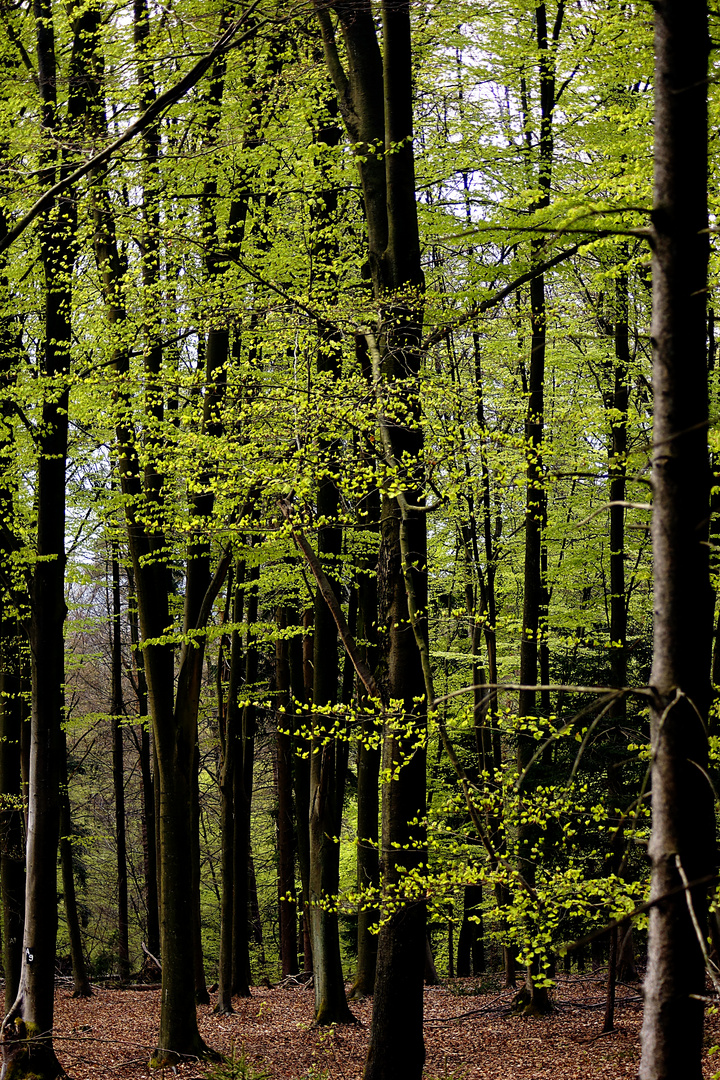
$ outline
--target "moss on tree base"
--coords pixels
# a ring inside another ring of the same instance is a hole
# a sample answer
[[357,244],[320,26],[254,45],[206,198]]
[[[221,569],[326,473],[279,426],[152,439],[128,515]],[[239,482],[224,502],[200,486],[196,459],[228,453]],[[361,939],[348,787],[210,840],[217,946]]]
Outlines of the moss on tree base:
[[5,1033],[3,1048],[3,1080],[58,1080],[67,1076],[58,1061],[49,1038],[44,1038],[35,1024],[27,1024],[17,1017],[13,1028]]
[[345,1007],[333,1008],[323,1001],[316,1009],[312,1027],[328,1026],[333,1024],[344,1025],[357,1025],[359,1021],[345,1004]]
[[546,991],[533,994],[526,984],[514,996],[512,1002],[512,1011],[519,1015],[527,1017],[541,1017],[549,1015],[555,1010]]

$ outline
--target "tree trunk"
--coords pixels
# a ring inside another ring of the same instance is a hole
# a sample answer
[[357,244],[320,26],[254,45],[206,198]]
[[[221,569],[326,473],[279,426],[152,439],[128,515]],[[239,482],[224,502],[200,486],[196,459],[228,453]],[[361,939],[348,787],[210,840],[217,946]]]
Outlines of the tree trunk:
[[221,724],[220,729],[221,751],[220,778],[221,813],[221,873],[222,881],[218,999],[215,1011],[220,1015],[232,1013],[233,975],[233,936],[235,828],[234,811],[235,807],[234,794],[235,788],[240,734],[240,719],[237,701],[240,688],[240,669],[242,658],[242,644],[238,628],[243,616],[243,566],[237,563],[232,593],[232,630],[230,640],[230,652],[227,699],[221,703]]
[[86,998],[92,996],[92,990],[88,976],[83,950],[77,906],[73,863],[72,842],[73,834],[68,784],[67,751],[65,733],[61,735],[62,748],[61,767],[60,847],[63,892],[70,947],[73,978],[73,998]]
[[[343,69],[326,5],[315,0],[327,64],[337,90],[343,120],[357,152],[367,226],[368,262],[376,299],[381,307],[377,339],[383,357],[377,385],[378,409],[382,415],[382,379],[392,382],[405,411],[413,415],[412,426],[395,418],[391,426],[379,415],[383,446],[389,441],[393,462],[402,461],[403,506],[416,505],[423,495],[419,461],[423,446],[415,381],[419,373],[424,280],[421,268],[414,171],[410,4],[404,0],[381,3],[384,56],[380,49],[370,0],[340,0],[333,4],[346,45],[348,72]],[[370,1044],[364,1080],[385,1080],[399,1075],[415,1080],[421,1076],[425,1055],[422,1028],[426,908],[420,896],[398,901],[397,892],[425,862],[425,728],[426,692],[419,643],[427,640],[427,559],[426,518],[422,512],[401,510],[399,499],[383,497],[381,547],[378,568],[380,657],[387,700],[403,702],[401,715],[386,718],[382,765],[394,779],[384,784],[382,841],[384,893],[394,904],[380,931]],[[387,148],[384,157],[370,150],[377,145]]]
[[[528,378],[528,400],[525,430],[527,461],[527,486],[525,528],[523,623],[520,652],[520,684],[525,687],[536,686],[543,624],[547,622],[547,589],[543,574],[543,533],[546,511],[543,458],[544,397],[546,339],[546,313],[545,274],[535,274],[530,283],[531,327],[531,348]],[[563,0],[559,1],[552,37],[548,37],[546,4],[537,4],[534,15],[536,39],[540,62],[540,127],[537,183],[539,194],[532,209],[541,210],[549,206],[554,149],[553,118],[555,103],[555,70],[554,49],[562,26]],[[535,866],[532,850],[538,838],[538,826],[529,821],[518,828],[518,847],[521,873],[530,886],[534,886]],[[548,1013],[551,1009],[547,988],[536,985],[537,972],[535,963],[527,970],[526,985],[518,1001],[527,1013],[539,1014]],[[536,747],[535,740],[520,730],[518,736],[518,769],[522,773],[528,768]],[[520,690],[517,715],[521,721],[536,714],[536,690]],[[534,265],[542,261],[544,244],[543,240],[533,240],[531,256]],[[525,792],[532,792],[533,778],[528,776],[523,785]]]
[[682,1076],[692,1080],[701,1078],[707,914],[706,884],[683,890],[683,886],[713,874],[715,867],[713,793],[705,779],[708,753],[706,727],[711,691],[712,594],[709,581],[708,530],[710,480],[707,441],[706,299],[708,250],[707,215],[707,77],[709,43],[707,5],[661,0],[655,6],[655,166],[652,223],[653,273],[653,378],[654,400],[653,456],[654,656],[650,682],[655,695],[651,714],[652,764],[651,899],[667,898],[651,908],[640,1073],[642,1080]]
[[128,612],[136,684],[138,715],[144,719],[134,732],[133,738],[138,752],[141,778],[142,798],[142,836],[147,918],[147,946],[150,953],[156,957],[160,956],[159,925],[159,910],[157,880],[157,818],[155,804],[155,784],[149,732],[147,724],[148,708],[147,688],[142,651],[139,647],[140,637],[133,574],[129,566],[126,571],[129,585]]
[[[297,973],[295,870],[292,786],[292,754],[290,685],[289,639],[280,636],[276,643],[277,732],[276,738],[278,811],[278,881],[279,903],[280,948],[283,977]],[[286,630],[291,623],[291,615],[286,608],[278,608],[277,622],[279,631]]]
[[[381,734],[376,716],[371,711],[364,721],[357,753],[357,886],[359,897],[357,970],[350,997],[359,1000],[373,994],[376,974],[378,935],[369,931],[379,923],[380,871],[378,826],[379,808],[379,778],[381,754]],[[377,637],[378,604],[375,560],[372,556],[362,567],[357,587],[358,596],[357,641],[364,662],[375,673],[378,658]],[[379,531],[380,504],[378,491],[371,491],[366,506],[368,535],[376,542]],[[358,687],[360,701],[367,705],[367,695],[362,687]],[[365,346],[362,338],[357,344]]]
[[[44,400],[38,438],[37,489],[37,560],[33,572],[30,625],[32,700],[27,830],[25,912],[22,967],[16,1000],[1,1027],[4,1077],[29,1076],[53,1078],[61,1073],[52,1044],[57,913],[57,850],[59,841],[61,734],[63,714],[65,593],[65,475],[68,440],[68,380],[72,336],[71,319],[76,216],[73,200],[65,194],[41,218],[41,256],[45,278],[45,327],[39,362],[43,376],[60,389]],[[36,30],[38,74],[44,142],[41,180],[46,187],[55,178],[58,159],[57,79],[53,16],[49,0],[35,0],[34,10]],[[76,29],[70,67],[77,72],[87,27],[83,24]],[[68,111],[72,121],[80,114],[82,104],[75,89],[70,96]]]
[[[234,819],[233,954],[232,978],[233,992],[241,996],[250,996],[251,975],[250,956],[250,911],[249,872],[251,856],[251,814],[254,768],[256,710],[251,701],[243,706],[238,725],[240,751],[235,769],[234,784]],[[257,566],[247,572],[247,638],[244,679],[246,695],[251,698],[254,693],[258,669],[257,647],[251,631],[258,619],[258,604],[257,585],[259,574]]]
[[[23,635],[23,620],[27,620],[29,607],[29,584],[26,579],[23,589],[16,591],[5,584],[0,595],[0,788],[3,798],[0,808],[0,892],[2,903],[2,962],[5,979],[5,1014],[11,1009],[17,994],[21,972],[25,890],[25,849],[22,768],[23,723],[26,718],[25,696],[30,683],[30,656]],[[0,402],[0,445],[3,458],[11,460],[14,452],[13,393],[17,381],[21,342],[21,327],[13,316],[3,311],[0,315],[0,384],[3,393]],[[4,474],[0,482],[0,566],[4,577],[11,578],[13,553],[21,546],[15,516],[16,483]],[[9,287],[5,258],[0,258],[0,294],[5,295]],[[4,238],[8,230],[5,208],[0,206],[0,238]]]
[[[299,735],[298,728],[306,723],[306,716],[301,712],[293,714],[295,749],[293,761],[293,787],[296,811],[297,845],[298,860],[302,890],[302,919],[304,972],[312,972],[313,966],[310,933],[309,896],[310,862],[309,819],[310,795],[310,743]],[[293,700],[301,705],[312,701],[313,610],[308,608],[303,614],[303,639],[292,638],[290,644],[290,675]]]
[[0,637],[1,660],[0,665],[0,790],[3,796],[3,804],[0,813],[0,884],[3,912],[2,935],[2,956],[5,979],[5,1014],[11,1009],[17,995],[22,959],[25,888],[25,851],[22,804],[21,769],[21,731],[24,719],[25,706],[22,694],[27,675],[26,666],[27,655],[20,638],[17,618],[6,614],[7,598],[3,596]]
[[116,846],[118,901],[118,960],[120,981],[125,981],[129,978],[128,897],[126,843],[124,753],[122,718],[124,714],[124,707],[122,687],[122,658],[120,577],[117,544],[113,541],[111,563],[112,591],[111,650],[112,654],[110,715],[112,719],[113,757],[113,781],[115,800]]
[[484,969],[484,952],[482,930],[482,884],[465,885],[464,892],[464,903],[463,918],[458,943],[457,972],[459,977],[477,974]]
[[[327,736],[327,712],[313,713],[313,737],[310,764],[310,851],[309,910],[313,960],[315,1003],[314,1024],[351,1023],[354,1019],[347,1005],[341,959],[337,910],[340,868],[340,849],[339,840],[348,755],[348,739]],[[323,710],[337,702],[339,669],[337,628],[321,591],[317,588],[315,603],[313,668],[313,705]],[[335,591],[336,561],[341,553],[341,531],[335,523],[339,512],[339,491],[333,480],[323,476],[318,485],[317,502],[318,520],[332,523],[318,528],[318,554]],[[339,373],[340,356],[338,342],[321,338],[321,343],[318,353],[318,371],[331,376]],[[323,439],[318,451],[328,463],[329,474],[337,469],[336,448]]]

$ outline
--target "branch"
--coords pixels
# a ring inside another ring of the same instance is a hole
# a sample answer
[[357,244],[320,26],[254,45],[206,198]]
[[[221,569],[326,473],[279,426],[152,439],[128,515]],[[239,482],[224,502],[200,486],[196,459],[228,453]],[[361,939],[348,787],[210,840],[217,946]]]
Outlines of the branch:
[[583,244],[579,243],[559,253],[551,259],[534,267],[518,277],[492,296],[475,304],[471,309],[453,323],[442,329],[437,329],[424,340],[422,348],[426,350],[446,340],[452,333],[502,301],[523,285],[575,255]]
[[613,921],[575,941],[561,946],[561,956],[581,948],[614,929],[623,925],[639,915],[649,911],[666,900],[681,893],[694,889],[702,885],[713,883],[718,880],[718,873],[712,873],[690,882],[686,878],[682,885],[674,887],[661,895],[636,907],[625,915]]
[[[141,116],[110,144],[87,160],[66,177],[48,189],[0,241],[0,253],[8,249],[14,241],[20,237],[38,215],[50,207],[57,196],[71,187],[80,179],[107,161],[124,145],[145,129],[160,115],[184,96],[200,79],[214,62],[217,57],[228,50],[240,28],[259,4],[260,0],[254,0],[249,9],[225,31],[209,52],[174,85],[157,97]],[[263,19],[249,29],[235,44],[239,45],[251,40],[264,23]]]
[[372,673],[361,657],[330,582],[324,572],[318,559],[300,528],[293,524],[290,505],[285,501],[279,500],[278,505],[290,527],[294,540],[306,559],[320,591],[336,624],[342,642],[358,675],[372,698],[381,700],[380,692]]
[[214,603],[225,580],[233,558],[233,546],[231,541],[227,546],[220,560],[203,599],[194,630],[201,630],[205,628],[212,612]]

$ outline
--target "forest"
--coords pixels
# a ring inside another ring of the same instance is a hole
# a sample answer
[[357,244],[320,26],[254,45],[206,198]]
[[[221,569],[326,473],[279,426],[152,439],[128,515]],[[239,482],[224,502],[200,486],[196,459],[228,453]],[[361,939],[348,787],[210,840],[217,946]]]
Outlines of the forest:
[[[720,773],[720,429],[718,425],[717,66],[720,15],[701,0],[154,0],[0,0],[0,884],[4,989],[0,1079],[127,1075],[95,1032],[93,1009],[158,1008],[143,1063],[161,1076],[343,1079],[438,1078],[429,1033],[460,1047],[457,1079],[526,1074],[479,1070],[474,1049],[494,1008],[521,1038],[540,1042],[563,1018],[563,995],[592,973],[594,1038],[618,1033],[618,1009],[639,1001],[641,1080],[701,1080],[720,996],[720,894],[714,805]],[[272,1010],[258,987],[303,1003],[292,1039],[364,1040],[353,1061],[282,1072],[242,1051],[243,1020],[230,1056],[216,1026]],[[72,993],[91,1019],[56,1022]],[[590,1076],[556,1056],[548,1075]],[[91,1068],[66,1055],[83,1040]],[[440,993],[461,1012],[440,1016]]]

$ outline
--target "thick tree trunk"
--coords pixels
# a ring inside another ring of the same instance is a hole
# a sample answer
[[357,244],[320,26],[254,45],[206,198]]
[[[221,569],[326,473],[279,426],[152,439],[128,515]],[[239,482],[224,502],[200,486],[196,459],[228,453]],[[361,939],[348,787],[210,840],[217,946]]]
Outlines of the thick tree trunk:
[[651,713],[652,767],[651,898],[660,901],[651,909],[640,1071],[642,1080],[701,1077],[707,913],[706,884],[683,890],[683,886],[707,877],[715,870],[713,794],[705,779],[708,753],[706,727],[711,691],[712,594],[709,581],[708,530],[710,479],[707,440],[706,298],[708,249],[707,216],[707,78],[709,42],[707,5],[661,0],[655,6],[655,167],[652,224],[653,272],[653,379],[654,401],[653,453],[654,655],[650,682],[656,696]]
[[[368,261],[376,299],[382,305],[377,338],[382,354],[382,377],[392,382],[415,423],[410,428],[396,418],[390,427],[380,415],[383,443],[390,441],[393,461],[403,463],[404,506],[417,504],[422,495],[418,461],[423,447],[416,382],[420,367],[423,279],[420,256],[414,172],[410,4],[404,0],[381,3],[384,56],[380,49],[370,0],[340,0],[333,4],[345,42],[349,71],[343,71],[329,14],[319,0],[316,4],[328,69],[335,84],[345,125],[357,152],[367,225]],[[394,908],[380,930],[370,1046],[365,1071],[365,1080],[384,1080],[402,1075],[409,1080],[420,1080],[425,1057],[422,1027],[426,907],[419,896],[398,901],[398,892],[425,860],[425,751],[422,747],[427,693],[418,643],[426,638],[427,574],[426,518],[422,512],[401,510],[398,499],[383,498],[381,548],[378,567],[380,647],[380,664],[384,669],[383,687],[389,700],[403,702],[401,715],[386,718],[382,766],[394,778],[383,786],[382,868],[386,899]],[[385,157],[368,151],[370,144],[386,146]],[[382,413],[382,380],[377,382],[378,406]],[[411,627],[409,605],[414,611]]]

